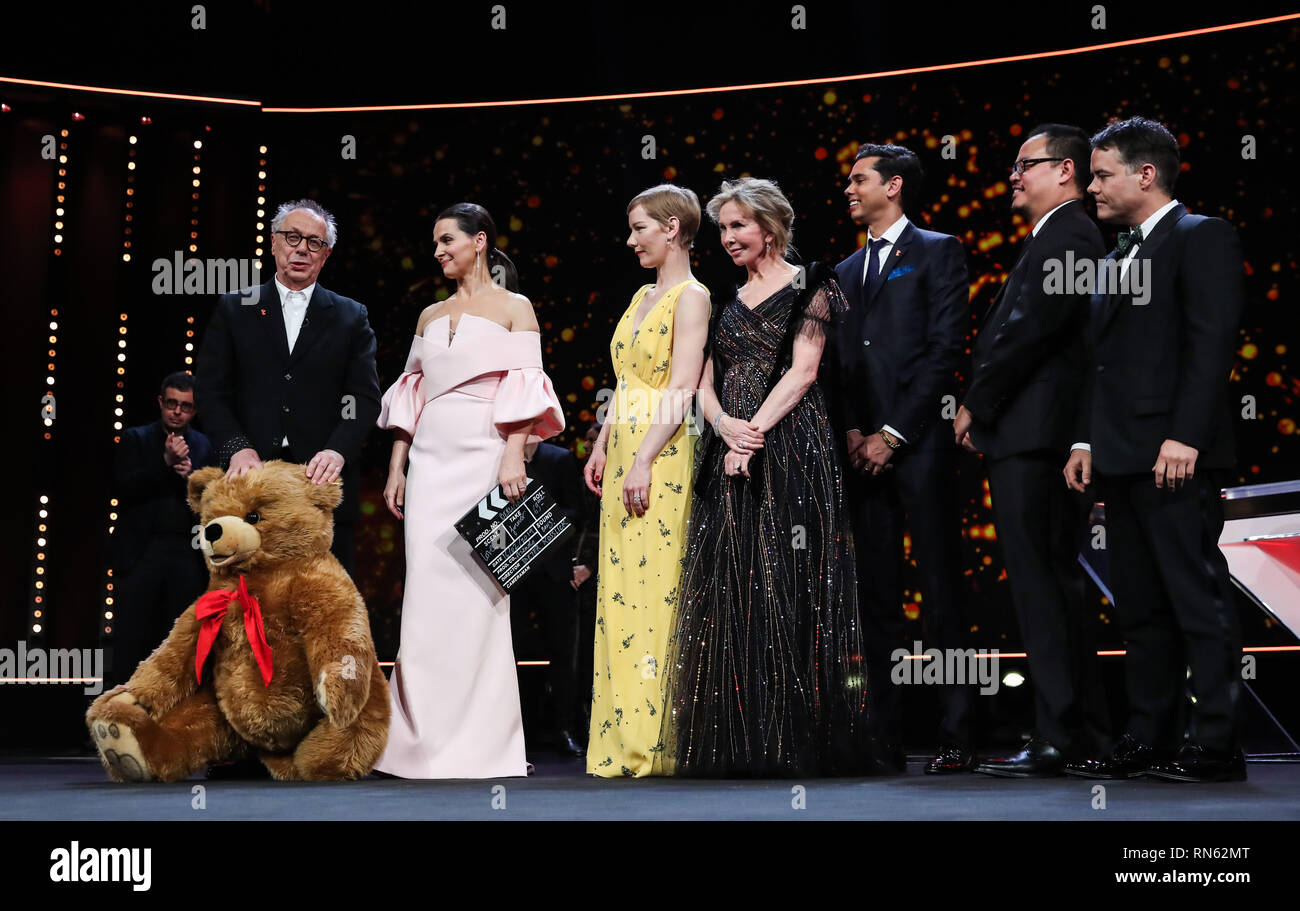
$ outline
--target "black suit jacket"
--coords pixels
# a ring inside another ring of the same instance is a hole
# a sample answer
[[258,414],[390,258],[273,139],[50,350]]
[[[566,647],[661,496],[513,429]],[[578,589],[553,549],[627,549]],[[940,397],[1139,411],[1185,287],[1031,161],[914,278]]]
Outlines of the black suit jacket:
[[906,438],[909,447],[926,448],[952,444],[951,436],[940,420],[946,394],[957,394],[955,374],[963,360],[969,312],[969,283],[964,250],[959,238],[919,228],[908,222],[883,267],[885,277],[869,300],[863,300],[863,271],[868,249],[862,248],[835,267],[851,311],[837,334],[839,397],[832,411],[841,435],[849,428],[872,434],[888,423]]
[[345,458],[343,500],[336,513],[336,521],[351,522],[359,517],[359,460],[362,443],[375,425],[381,405],[375,360],[376,343],[364,305],[315,285],[294,350],[290,355],[279,294],[272,279],[258,288],[251,303],[239,294],[222,295],[209,321],[199,355],[196,376],[199,404],[223,466],[241,448],[254,448],[262,459],[275,458],[286,435],[295,458],[305,463],[321,449],[334,449]]
[[1148,261],[1150,273],[1149,301],[1137,304],[1134,293],[1096,293],[1091,298],[1090,354],[1087,384],[1077,429],[1077,440],[1091,443],[1093,469],[1110,475],[1150,473],[1164,440],[1172,439],[1198,449],[1197,468],[1232,468],[1235,458],[1232,405],[1228,393],[1244,299],[1244,260],[1235,228],[1222,219],[1188,214],[1180,203],[1166,214],[1137,249],[1130,271]]
[[[114,468],[114,487],[119,503],[119,519],[115,524],[112,539],[113,562],[115,573],[119,578],[129,572],[154,537],[167,537],[177,546],[188,546],[192,536],[192,526],[198,522],[187,502],[187,481],[164,463],[163,448],[167,432],[160,420],[150,424],[129,428],[123,432],[115,449]],[[212,447],[207,436],[190,426],[182,435],[189,447],[189,457],[194,471],[213,463]]]
[[[1054,211],[1029,244],[995,300],[973,346],[972,378],[964,403],[974,417],[970,439],[985,456],[992,459],[1037,450],[1055,450],[1064,461],[1072,444],[1085,367],[1087,322],[1090,294],[1076,285],[1070,263],[1100,260],[1106,252],[1100,232],[1080,201],[1071,201]],[[1046,291],[1045,280],[1063,277],[1065,282]]]
[[582,488],[580,484],[581,472],[573,455],[569,450],[552,444],[540,442],[532,459],[525,464],[527,476],[542,483],[555,499],[558,511],[573,523],[575,532],[568,546],[555,549],[538,568],[554,581],[567,583],[573,578],[574,550],[583,521]]

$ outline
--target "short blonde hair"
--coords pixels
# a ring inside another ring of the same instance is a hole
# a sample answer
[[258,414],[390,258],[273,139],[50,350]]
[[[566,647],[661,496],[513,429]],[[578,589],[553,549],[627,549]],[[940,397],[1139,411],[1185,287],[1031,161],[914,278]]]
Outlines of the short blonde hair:
[[760,178],[743,177],[733,181],[724,181],[719,190],[709,201],[707,210],[712,222],[719,223],[721,207],[729,202],[737,204],[749,213],[757,222],[762,231],[773,235],[773,244],[779,257],[785,258],[787,251],[792,251],[794,214],[792,206],[775,182]]
[[679,241],[684,249],[690,249],[702,220],[701,208],[698,196],[692,190],[666,183],[643,191],[633,198],[627,208],[628,215],[638,205],[642,206],[648,216],[667,229],[669,218],[676,217],[679,223]]

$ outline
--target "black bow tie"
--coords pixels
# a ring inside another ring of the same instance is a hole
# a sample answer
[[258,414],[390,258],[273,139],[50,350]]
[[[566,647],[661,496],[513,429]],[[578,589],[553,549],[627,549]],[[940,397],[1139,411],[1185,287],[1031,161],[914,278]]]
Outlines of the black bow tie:
[[1143,235],[1140,226],[1127,231],[1121,231],[1118,236],[1117,241],[1117,250],[1120,256],[1126,255],[1130,248],[1135,247],[1143,242]]

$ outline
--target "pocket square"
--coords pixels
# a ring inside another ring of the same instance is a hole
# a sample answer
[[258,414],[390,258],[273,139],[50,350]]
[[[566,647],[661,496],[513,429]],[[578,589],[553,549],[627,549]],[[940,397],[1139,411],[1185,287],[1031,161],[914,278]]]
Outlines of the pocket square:
[[911,265],[896,267],[888,276],[886,280],[892,280],[907,274],[914,270],[915,267]]

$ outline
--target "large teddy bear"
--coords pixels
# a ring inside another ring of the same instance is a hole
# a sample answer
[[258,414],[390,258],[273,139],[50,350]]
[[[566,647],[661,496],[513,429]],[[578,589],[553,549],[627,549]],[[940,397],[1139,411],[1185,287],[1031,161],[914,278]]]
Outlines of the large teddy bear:
[[201,544],[210,572],[209,591],[180,615],[168,637],[124,684],[102,694],[87,711],[87,722],[109,776],[117,781],[182,780],[211,762],[257,756],[278,780],[354,779],[368,774],[386,746],[390,714],[387,683],[377,661],[365,605],[353,582],[331,552],[333,510],[342,499],[339,483],[316,485],[307,479],[302,465],[270,460],[262,468],[228,481],[218,467],[199,470],[189,478],[188,501],[201,518]]

